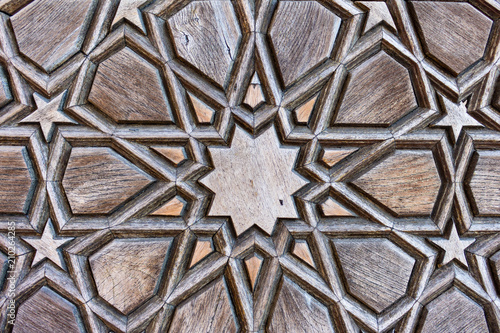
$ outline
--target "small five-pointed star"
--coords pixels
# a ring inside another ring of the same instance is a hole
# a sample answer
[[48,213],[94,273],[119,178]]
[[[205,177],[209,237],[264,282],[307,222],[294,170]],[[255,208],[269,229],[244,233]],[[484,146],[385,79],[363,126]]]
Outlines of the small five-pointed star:
[[374,27],[384,22],[395,31],[397,30],[396,28],[390,12],[385,1],[357,1],[356,4],[360,4],[362,7],[366,7],[368,9],[366,22],[363,34],[370,30]]
[[41,237],[22,237],[22,239],[33,247],[36,251],[35,257],[32,263],[32,267],[44,259],[47,258],[55,264],[62,268],[63,266],[61,255],[58,249],[63,245],[73,239],[72,237],[57,237],[54,229],[50,220],[49,220],[46,225],[43,232]]
[[441,264],[444,265],[455,259],[467,267],[467,263],[464,251],[467,247],[474,243],[475,239],[461,238],[459,236],[455,224],[453,223],[450,235],[448,239],[442,238],[429,238],[430,241],[445,251],[445,255]]
[[49,101],[45,100],[42,96],[36,93],[33,94],[37,108],[37,110],[22,120],[21,123],[39,123],[47,143],[51,141],[53,131],[56,123],[61,124],[72,124],[77,123],[64,114],[61,110],[63,102],[63,99],[65,92],[63,92]]
[[121,0],[118,7],[117,11],[113,20],[112,25],[114,25],[123,19],[125,19],[140,29],[144,32],[146,31],[142,22],[141,15],[139,8],[146,4],[150,0]]
[[453,141],[456,142],[461,132],[463,127],[484,127],[484,126],[467,113],[467,109],[466,105],[463,101],[457,104],[442,96],[438,95],[442,105],[446,110],[446,115],[440,120],[433,124],[433,126],[438,127],[447,127],[452,129],[451,133]]

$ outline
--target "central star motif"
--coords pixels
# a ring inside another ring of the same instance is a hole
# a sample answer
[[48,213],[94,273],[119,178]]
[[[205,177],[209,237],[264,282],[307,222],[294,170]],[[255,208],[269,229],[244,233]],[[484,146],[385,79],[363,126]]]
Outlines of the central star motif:
[[278,218],[298,218],[297,211],[291,196],[307,182],[293,170],[299,148],[291,147],[281,147],[274,126],[268,129],[255,139],[239,127],[237,127],[230,147],[210,147],[209,149],[214,165],[214,170],[206,176],[200,182],[215,192],[215,197],[210,208],[209,215],[214,216],[230,216],[238,236],[255,224],[270,235]]

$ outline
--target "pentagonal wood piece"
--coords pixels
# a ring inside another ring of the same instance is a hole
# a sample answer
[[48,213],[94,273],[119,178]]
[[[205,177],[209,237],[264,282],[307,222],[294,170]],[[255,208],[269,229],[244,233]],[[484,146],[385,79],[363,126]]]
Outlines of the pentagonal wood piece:
[[28,205],[27,201],[33,180],[30,172],[32,172],[26,163],[27,153],[25,148],[20,146],[0,146],[0,213],[25,213]]
[[62,183],[69,201],[73,214],[95,214],[108,213],[112,210],[119,204],[128,199],[151,182],[152,178],[111,149],[103,147],[93,148],[86,148],[78,147],[72,149],[70,157]]
[[224,86],[236,55],[238,43],[241,36],[241,32],[231,2],[225,1],[193,1],[177,13],[171,17],[168,21],[175,44],[178,56],[190,63],[220,86]]
[[381,51],[350,71],[347,83],[347,88],[343,97],[334,123],[340,125],[384,126],[388,126],[413,110],[418,106],[408,71],[405,67],[389,56],[386,52]]
[[79,51],[82,45],[86,31],[90,21],[94,5],[98,2],[91,0],[81,0],[77,2],[61,0],[38,0],[31,3],[27,6],[23,8],[11,18],[12,25],[20,51],[29,58],[46,71],[50,72]]
[[128,314],[152,296],[158,281],[166,256],[171,241],[168,239],[115,239],[93,254],[89,259],[90,266],[94,277],[99,295],[105,300],[115,307],[124,314]]
[[500,151],[479,151],[479,157],[469,184],[473,197],[474,203],[477,208],[479,215],[500,215]]
[[329,57],[334,45],[335,39],[339,30],[341,19],[336,15],[318,3],[311,1],[284,1],[279,3],[271,24],[269,32],[271,39],[273,48],[277,58],[285,86],[289,85],[324,60]]
[[332,324],[327,307],[315,299],[304,290],[287,278],[284,278],[283,283],[277,301],[268,329],[269,333],[294,332],[311,332],[330,333],[334,332]]
[[97,108],[118,123],[131,122],[149,123],[154,122],[168,122],[172,120],[169,106],[159,70],[149,62],[126,46],[98,65],[98,67],[88,99]]
[[452,332],[475,333],[482,333],[490,332],[486,321],[483,308],[455,287],[452,287],[443,293],[424,307],[422,320],[423,324],[419,332],[426,333],[443,333]]
[[411,4],[415,11],[417,24],[421,35],[421,41],[428,55],[437,60],[453,73],[453,75],[457,75],[483,56],[492,25],[492,21],[469,3],[465,2],[445,2],[423,1],[412,1]]
[[371,239],[341,239],[333,240],[335,251],[344,276],[349,293],[364,303],[375,311],[379,313],[395,302],[405,294],[415,262],[415,259],[406,253],[400,248],[387,239],[379,238]]
[[419,216],[430,215],[433,209],[441,184],[440,178],[431,151],[419,150],[398,150],[356,179],[353,183],[393,212],[400,216]]
[[236,332],[238,328],[232,313],[230,300],[228,291],[223,279],[219,278],[178,306],[174,314],[169,332],[177,332],[181,333],[196,332]]
[[84,332],[82,319],[76,306],[46,286],[44,286],[36,292],[20,305],[16,317],[13,333],[70,333]]
[[183,210],[185,205],[185,201],[182,198],[178,197],[174,197],[174,198],[165,203],[165,204],[158,209],[154,211],[151,215],[174,216],[180,216]]

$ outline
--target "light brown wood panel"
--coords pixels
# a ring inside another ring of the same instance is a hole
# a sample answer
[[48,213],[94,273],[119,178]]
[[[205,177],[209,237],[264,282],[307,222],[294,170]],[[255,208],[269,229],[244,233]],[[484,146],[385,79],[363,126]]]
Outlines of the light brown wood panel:
[[[500,244],[500,68],[500,5],[492,0],[380,1],[304,0],[0,0],[0,332],[33,333],[46,332],[133,333],[197,332],[281,332],[392,333],[435,332],[500,332],[499,290]],[[15,294],[11,292],[11,271],[15,272]]]

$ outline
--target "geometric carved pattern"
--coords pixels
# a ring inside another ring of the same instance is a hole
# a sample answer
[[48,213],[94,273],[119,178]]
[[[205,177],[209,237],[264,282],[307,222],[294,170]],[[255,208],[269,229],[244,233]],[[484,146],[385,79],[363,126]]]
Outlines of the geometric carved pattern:
[[400,298],[405,294],[412,271],[416,260],[407,254],[401,249],[387,239],[377,238],[371,239],[334,240],[333,243],[346,279],[349,293],[377,312],[381,312]]
[[496,151],[479,151],[477,160],[472,177],[468,183],[473,199],[472,203],[476,207],[478,215],[500,215],[500,152]]
[[43,286],[28,299],[21,304],[18,311],[16,323],[12,332],[19,333],[28,333],[35,332],[46,333],[55,332],[59,333],[76,332],[84,332],[81,327],[81,318],[77,307],[71,303],[54,291],[46,286]]
[[[52,71],[80,50],[83,42],[86,31],[86,26],[88,26],[96,1],[88,0],[82,0],[77,3],[59,0],[39,0],[33,2],[15,14],[11,19],[12,26],[16,37],[20,52],[33,61],[39,66],[48,72]],[[37,44],[37,48],[32,46]]]
[[62,183],[68,197],[72,211],[76,214],[108,213],[118,205],[139,191],[151,182],[152,178],[131,164],[111,149],[109,148],[73,148],[71,154]]
[[446,291],[437,298],[432,301],[425,306],[423,316],[423,324],[420,332],[430,333],[428,332],[442,333],[454,331],[458,332],[471,333],[490,332],[484,316],[484,310],[475,302],[455,287]]
[[[417,103],[408,71],[405,67],[392,58],[386,52],[379,52],[379,53],[351,71],[348,85],[335,121],[336,124],[343,125],[349,124],[360,125],[369,125],[388,126],[396,121],[417,107]],[[368,97],[363,94],[364,90],[372,92]]]
[[26,213],[28,203],[27,200],[30,190],[31,184],[36,180],[31,177],[32,172],[26,162],[27,153],[24,147],[18,146],[0,146],[0,200],[2,203],[0,206],[0,212],[7,213]]
[[229,295],[223,279],[218,279],[212,283],[197,295],[190,298],[183,303],[179,305],[174,315],[170,329],[171,332],[237,332],[237,324],[233,315]]
[[352,183],[370,195],[396,214],[402,216],[407,216],[430,215],[434,206],[441,183],[431,151],[402,150],[398,150],[367,172],[363,174]]
[[[285,1],[279,3],[272,25],[269,32],[273,47],[282,73],[285,86],[288,86],[300,77],[329,56],[332,51],[335,39],[339,30],[340,22],[340,18],[316,2]],[[298,19],[293,21],[289,19],[290,15],[296,15]]]
[[171,33],[174,39],[178,56],[190,63],[215,82],[221,86],[224,86],[236,54],[238,44],[241,34],[234,11],[230,2],[220,1],[194,1],[172,16],[168,21]]
[[90,102],[116,122],[167,122],[171,120],[168,103],[161,84],[161,77],[159,71],[154,66],[143,59],[136,53],[128,48],[124,48],[99,64],[88,99]]
[[[328,309],[318,301],[310,296],[307,292],[286,278],[283,281],[274,313],[269,326],[268,331],[273,333],[282,332],[334,332],[332,324],[328,314]],[[295,313],[297,316],[288,317],[288,313]]]
[[[414,9],[416,14],[418,29],[422,43],[429,57],[431,57],[440,64],[451,70],[455,76],[461,72],[483,56],[490,33],[492,22],[488,17],[484,15],[469,3],[449,2],[411,1],[411,5]],[[441,31],[449,31],[445,34],[439,33]]]
[[102,298],[125,314],[129,313],[153,295],[161,271],[165,261],[165,257],[171,242],[167,239],[149,239],[143,240],[115,239],[92,255],[89,259],[89,261],[99,294]]
[[[365,332],[500,332],[500,168],[500,6],[493,0],[388,1],[202,0],[0,0],[0,312],[1,332]],[[10,293],[11,281],[14,269],[16,293]],[[9,321],[12,301],[15,324]]]

